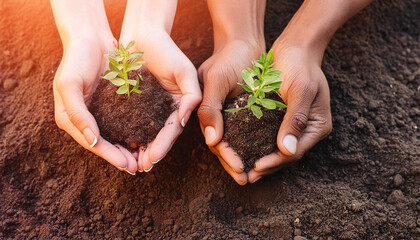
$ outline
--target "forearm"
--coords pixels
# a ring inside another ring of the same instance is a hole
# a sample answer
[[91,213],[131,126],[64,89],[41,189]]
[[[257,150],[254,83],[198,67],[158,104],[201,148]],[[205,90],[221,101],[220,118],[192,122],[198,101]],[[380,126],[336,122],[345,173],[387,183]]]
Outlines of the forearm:
[[266,1],[264,0],[231,0],[227,1],[215,0],[208,0],[207,2],[213,24],[215,48],[224,45],[226,42],[234,40],[240,40],[253,41],[254,44],[265,45],[264,36],[264,16]]
[[333,0],[305,0],[302,5],[287,26],[279,38],[278,41],[292,42],[300,46],[310,49],[320,63],[322,60],[323,54],[330,40],[339,27],[345,23],[350,18],[367,6],[372,0],[345,0],[341,1]]
[[177,0],[128,0],[127,3],[122,30],[122,35],[126,35],[129,31],[130,32],[136,31],[138,34],[145,35],[155,31],[162,31],[166,32],[170,34],[172,28],[177,6]]
[[63,46],[67,46],[69,41],[73,39],[77,39],[94,40],[106,38],[112,38],[112,33],[109,26],[102,0],[50,0],[59,33],[62,40]]

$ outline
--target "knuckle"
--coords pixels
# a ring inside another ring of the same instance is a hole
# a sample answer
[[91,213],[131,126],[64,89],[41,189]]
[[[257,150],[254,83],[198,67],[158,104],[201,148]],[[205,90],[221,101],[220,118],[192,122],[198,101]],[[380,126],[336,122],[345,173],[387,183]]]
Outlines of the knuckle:
[[66,77],[57,77],[56,80],[56,85],[58,89],[65,89],[72,84],[73,84],[71,79]]
[[209,118],[213,111],[213,107],[212,107],[204,102],[199,106],[197,113],[198,116],[200,120]]
[[296,112],[292,117],[292,126],[295,131],[301,132],[306,129],[307,125],[308,117],[306,114],[300,112]]
[[204,79],[205,83],[207,81],[213,81],[214,79],[218,79],[220,75],[220,72],[216,70],[214,69],[216,68],[212,68],[208,70],[204,73]]
[[74,110],[68,110],[67,113],[69,119],[75,126],[79,126],[83,121],[82,115],[80,111]]
[[321,136],[323,138],[327,137],[332,131],[333,129],[332,123],[331,119],[327,120],[328,119],[325,119],[322,124],[323,128],[323,130]]
[[55,113],[54,118],[55,122],[58,128],[64,130],[63,124],[61,118],[56,114]]

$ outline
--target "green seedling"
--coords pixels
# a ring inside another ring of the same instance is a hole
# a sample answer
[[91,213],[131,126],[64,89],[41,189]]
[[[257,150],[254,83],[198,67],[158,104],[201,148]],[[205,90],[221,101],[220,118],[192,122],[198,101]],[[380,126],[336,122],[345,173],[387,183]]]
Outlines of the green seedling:
[[113,84],[119,87],[116,93],[119,94],[127,94],[130,99],[130,92],[141,93],[139,86],[140,79],[142,79],[142,76],[138,74],[136,80],[128,79],[128,72],[134,70],[138,70],[145,62],[139,59],[143,56],[143,52],[134,52],[130,53],[128,50],[136,43],[132,40],[125,48],[121,43],[118,49],[114,47],[114,55],[106,54],[105,53],[105,57],[109,59],[109,70],[107,70],[101,78],[108,80]]
[[263,115],[261,107],[268,109],[274,109],[277,107],[284,108],[288,107],[281,102],[270,99],[265,98],[266,93],[275,92],[279,95],[278,91],[282,83],[281,72],[273,67],[275,63],[272,63],[272,58],[273,54],[271,49],[266,56],[262,53],[259,60],[253,61],[253,68],[248,68],[245,70],[243,70],[241,74],[245,84],[237,83],[246,91],[252,93],[252,96],[248,99],[247,104],[245,107],[234,108],[225,110],[227,112],[235,112],[239,111],[243,109],[250,109],[252,112],[259,120]]

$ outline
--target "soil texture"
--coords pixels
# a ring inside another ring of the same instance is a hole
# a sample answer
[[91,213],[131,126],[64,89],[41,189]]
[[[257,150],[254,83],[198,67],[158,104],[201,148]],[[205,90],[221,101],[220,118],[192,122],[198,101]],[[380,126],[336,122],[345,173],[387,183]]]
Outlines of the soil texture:
[[[132,176],[117,169],[77,144],[68,134],[58,128],[54,121],[54,100],[52,92],[52,81],[62,55],[62,47],[48,0],[29,1],[23,0],[1,0],[0,8],[0,239],[284,239],[311,239],[316,240],[341,239],[420,239],[420,39],[420,5],[418,0],[400,0],[375,1],[337,31],[326,51],[322,67],[330,85],[333,128],[331,135],[318,144],[294,165],[246,186],[239,186],[225,171],[216,157],[207,148],[194,113],[182,134],[166,157],[149,172]],[[204,0],[180,0],[171,36],[197,67],[211,55],[213,46],[211,20]],[[265,18],[265,36],[268,49],[281,33],[302,2],[293,0],[268,0]],[[112,31],[118,40],[125,7],[121,0],[104,0]]]
[[117,87],[107,80],[101,79],[99,84],[92,97],[89,109],[92,114],[96,119],[101,135],[111,143],[118,143],[127,148],[132,149],[138,149],[139,146],[145,146],[154,139],[164,125],[167,119],[174,109],[172,96],[161,86],[157,80],[146,68],[142,67],[141,69],[128,72],[129,79],[136,79],[137,74],[141,75],[144,80],[140,80],[139,88],[143,93],[131,93],[129,99],[126,94],[120,95],[116,93]]
[[[247,172],[254,167],[256,161],[262,157],[278,151],[277,142],[277,134],[284,116],[286,110],[281,108],[277,108],[273,110],[266,109],[262,107],[263,116],[259,119],[255,117],[250,109],[244,109],[237,112],[227,112],[223,111],[224,129],[224,135],[221,141],[226,141],[229,145],[241,158],[243,162],[245,171]],[[228,109],[242,107],[246,106],[249,98],[253,94],[246,92],[244,92],[232,100],[226,102],[224,109]],[[276,93],[266,94],[266,98],[282,102],[281,98]]]

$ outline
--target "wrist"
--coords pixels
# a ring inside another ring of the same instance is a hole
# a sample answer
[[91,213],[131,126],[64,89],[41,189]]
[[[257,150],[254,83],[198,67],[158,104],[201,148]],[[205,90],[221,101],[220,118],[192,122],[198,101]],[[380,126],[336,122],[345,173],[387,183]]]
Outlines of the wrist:
[[324,53],[329,42],[331,37],[319,30],[315,29],[302,28],[299,24],[294,24],[291,22],[279,37],[274,43],[272,47],[274,52],[282,51],[288,48],[298,48],[305,52],[309,58],[314,61],[320,66],[323,58]]

